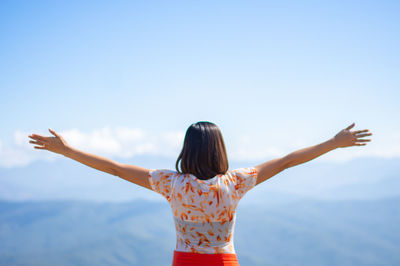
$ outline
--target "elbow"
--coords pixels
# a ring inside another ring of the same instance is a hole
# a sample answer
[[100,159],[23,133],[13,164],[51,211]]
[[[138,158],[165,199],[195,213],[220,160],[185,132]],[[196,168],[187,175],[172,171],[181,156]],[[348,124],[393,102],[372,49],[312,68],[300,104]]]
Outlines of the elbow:
[[294,166],[295,165],[293,159],[292,160],[291,156],[288,155],[282,158],[283,164],[282,162],[283,166],[282,165],[283,169],[286,169]]
[[113,166],[109,168],[108,173],[109,173],[115,176],[120,176],[120,172],[118,167],[117,166]]

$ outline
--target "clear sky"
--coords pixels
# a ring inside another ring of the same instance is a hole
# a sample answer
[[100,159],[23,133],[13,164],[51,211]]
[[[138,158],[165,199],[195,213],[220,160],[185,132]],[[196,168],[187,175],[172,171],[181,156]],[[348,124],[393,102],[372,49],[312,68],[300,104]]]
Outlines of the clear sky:
[[399,117],[400,81],[400,1],[125,1],[0,1],[0,114],[0,166],[15,167],[46,156],[46,151],[34,150],[27,137],[29,133],[48,134],[49,127],[64,135],[66,139],[77,147],[116,158],[144,154],[164,155],[177,157],[187,127],[192,123],[204,120],[216,123],[222,131],[231,159],[244,160],[251,159],[262,160],[326,140],[354,121],[357,129],[369,128],[374,134],[373,142],[366,146],[334,151],[324,157],[328,160],[349,159],[361,156],[400,157]]

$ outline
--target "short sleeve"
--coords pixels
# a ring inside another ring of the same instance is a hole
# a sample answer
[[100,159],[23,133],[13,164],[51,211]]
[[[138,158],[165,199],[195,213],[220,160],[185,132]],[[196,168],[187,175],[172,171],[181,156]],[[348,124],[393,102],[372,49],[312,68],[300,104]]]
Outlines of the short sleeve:
[[253,167],[250,167],[246,168],[242,168],[236,169],[231,171],[235,184],[235,189],[237,193],[238,198],[240,199],[251,189],[256,185],[257,177],[257,169]]
[[150,169],[148,175],[149,182],[151,186],[152,190],[160,194],[165,197],[168,201],[170,201],[171,193],[172,195],[173,184],[176,177],[177,176],[175,171],[166,169]]

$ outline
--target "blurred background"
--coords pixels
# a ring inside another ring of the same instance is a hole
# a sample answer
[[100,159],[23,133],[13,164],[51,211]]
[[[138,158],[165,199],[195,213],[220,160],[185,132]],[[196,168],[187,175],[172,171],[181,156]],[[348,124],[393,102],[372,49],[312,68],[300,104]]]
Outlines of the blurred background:
[[303,1],[0,1],[0,265],[171,265],[175,241],[175,230],[169,204],[161,195],[114,176],[99,171],[57,154],[35,149],[29,142],[28,134],[51,135],[48,128],[55,130],[73,147],[118,161],[153,169],[174,169],[187,127],[198,121],[209,121],[218,125],[224,137],[231,169],[253,166],[293,151],[325,141],[355,121],[354,130],[368,129],[373,133],[372,142],[365,146],[337,149],[307,163],[285,170],[247,193],[238,206],[234,242],[240,265],[400,265],[400,137],[399,133],[400,65],[400,3],[396,1]]

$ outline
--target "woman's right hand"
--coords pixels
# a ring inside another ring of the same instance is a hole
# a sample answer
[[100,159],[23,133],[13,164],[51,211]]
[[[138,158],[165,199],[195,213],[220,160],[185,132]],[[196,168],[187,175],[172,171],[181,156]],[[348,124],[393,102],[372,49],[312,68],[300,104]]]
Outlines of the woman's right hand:
[[50,133],[54,135],[54,137],[50,137],[42,136],[37,134],[33,134],[29,135],[29,137],[34,140],[32,140],[28,142],[39,146],[34,146],[34,148],[47,150],[52,152],[64,155],[69,147],[68,143],[67,143],[61,135],[51,129],[49,129]]
[[373,134],[371,133],[364,133],[369,131],[369,129],[350,131],[350,129],[354,127],[355,123],[353,122],[351,125],[337,133],[333,139],[334,142],[336,147],[340,147],[361,146],[365,146],[367,141],[368,142],[372,140],[370,139],[362,139],[362,137],[370,136]]

